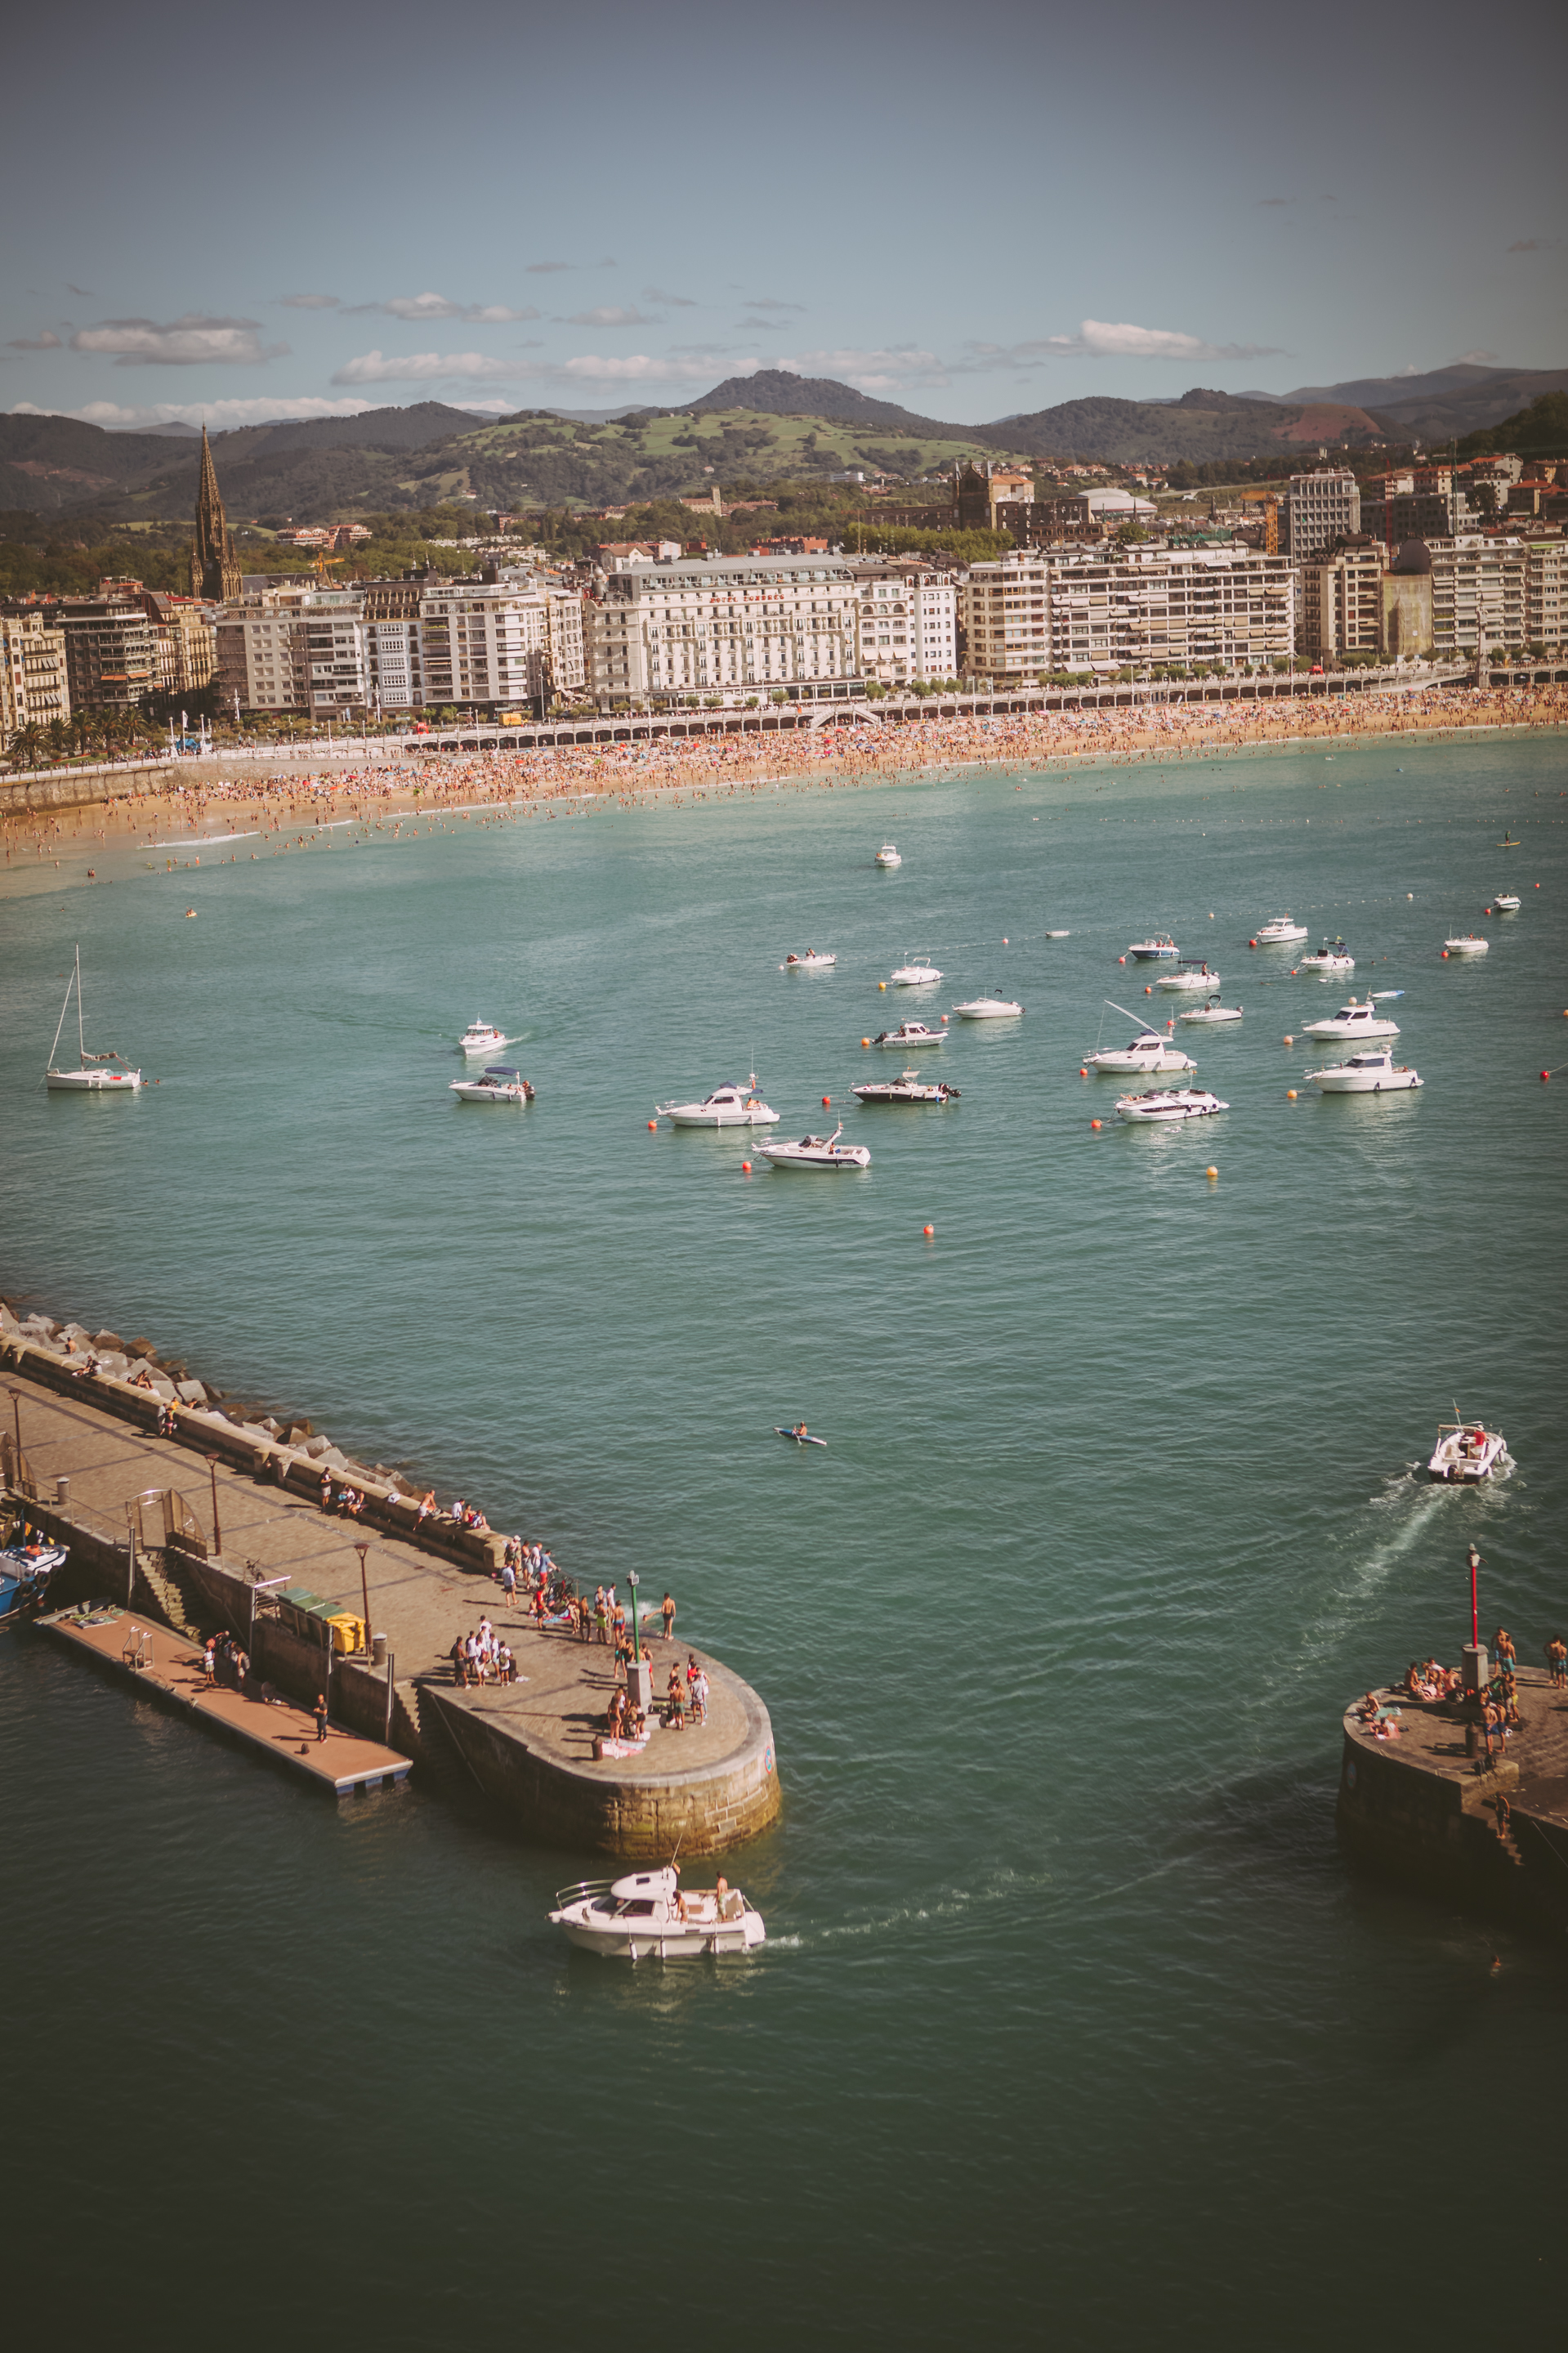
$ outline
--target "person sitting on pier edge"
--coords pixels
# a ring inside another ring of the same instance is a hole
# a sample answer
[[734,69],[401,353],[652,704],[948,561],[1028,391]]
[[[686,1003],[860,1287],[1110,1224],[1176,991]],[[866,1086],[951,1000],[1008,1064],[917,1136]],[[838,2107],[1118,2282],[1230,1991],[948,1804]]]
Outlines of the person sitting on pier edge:
[[417,1508],[415,1524],[416,1528],[421,1525],[426,1518],[433,1514],[436,1508],[434,1491],[430,1489],[420,1501]]

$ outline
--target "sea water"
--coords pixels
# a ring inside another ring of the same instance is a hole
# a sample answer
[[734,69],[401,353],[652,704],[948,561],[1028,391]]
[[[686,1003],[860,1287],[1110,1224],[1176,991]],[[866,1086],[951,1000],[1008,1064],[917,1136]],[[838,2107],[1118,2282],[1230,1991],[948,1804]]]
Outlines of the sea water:
[[[226,1390],[307,1415],[349,1450],[474,1496],[591,1584],[634,1568],[770,1705],[786,1805],[778,1829],[729,1863],[767,1919],[766,1950],[739,1967],[614,1967],[566,1951],[544,1919],[554,1888],[603,1861],[545,1852],[415,1788],[331,1810],[23,1635],[0,1644],[11,2314],[32,2335],[452,2348],[626,2337],[650,2342],[1317,2346],[1340,2333],[1555,2315],[1568,2015],[1562,1953],[1357,1876],[1333,1838],[1341,1710],[1356,1693],[1468,1634],[1467,1542],[1481,1548],[1484,1630],[1506,1621],[1528,1662],[1568,1620],[1562,1553],[1564,1096],[1568,852],[1561,743],[1508,738],[1152,764],[941,772],[874,791],[810,786],[337,828],[316,847],[95,848],[14,867],[0,889],[5,1292],[179,1352]],[[1182,1129],[1127,1129],[1083,1055],[1180,1010],[1123,952],[1163,928],[1217,967],[1240,1025],[1176,1031],[1229,1111]],[[1422,1092],[1320,1101],[1301,1028],[1344,996],[1247,941],[1284,910],[1357,955],[1352,989],[1386,988]],[[863,1177],[771,1173],[748,1135],[648,1130],[654,1104],[755,1072],[787,1135],[844,1124],[874,1155]],[[994,987],[1025,1003],[1020,1023],[962,1024],[921,1068],[962,1090],[947,1109],[860,1108],[849,1088],[903,1065],[859,1040]],[[134,1102],[48,1097],[37,1081],[79,939],[90,1045],[122,1049],[151,1082]],[[1483,1494],[1438,1492],[1412,1475],[1454,1404],[1506,1431],[1518,1469]],[[460,1106],[454,1041],[477,1015],[500,1024],[539,1099],[522,1113]],[[878,990],[911,950],[943,967],[936,991]],[[1488,958],[1443,961],[1444,935],[1479,927]],[[783,1446],[772,1428],[804,1417],[827,1451]],[[829,975],[779,970],[809,945],[839,958]]]

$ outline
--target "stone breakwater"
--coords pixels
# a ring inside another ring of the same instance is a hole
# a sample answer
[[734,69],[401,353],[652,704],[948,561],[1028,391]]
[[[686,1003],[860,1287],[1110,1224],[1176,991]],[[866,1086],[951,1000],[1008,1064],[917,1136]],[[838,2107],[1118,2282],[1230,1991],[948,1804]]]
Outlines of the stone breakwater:
[[[771,1721],[761,1697],[718,1659],[652,1634],[654,1697],[693,1654],[709,1674],[710,1704],[702,1725],[656,1730],[640,1754],[611,1759],[594,1753],[615,1681],[612,1651],[509,1605],[498,1579],[502,1536],[426,1514],[408,1481],[359,1463],[302,1424],[252,1419],[140,1342],[37,1314],[22,1317],[0,1302],[0,1359],[15,1409],[0,1441],[0,1467],[16,1506],[70,1550],[50,1600],[115,1599],[186,1633],[234,1632],[259,1676],[307,1705],[324,1692],[333,1721],[411,1757],[421,1778],[458,1802],[481,1799],[540,1843],[644,1859],[722,1852],[770,1826],[782,1803]],[[510,1685],[460,1686],[449,1662],[453,1644],[484,1613],[514,1649],[520,1677]],[[321,1506],[321,1474],[364,1495],[363,1511],[348,1520]]]

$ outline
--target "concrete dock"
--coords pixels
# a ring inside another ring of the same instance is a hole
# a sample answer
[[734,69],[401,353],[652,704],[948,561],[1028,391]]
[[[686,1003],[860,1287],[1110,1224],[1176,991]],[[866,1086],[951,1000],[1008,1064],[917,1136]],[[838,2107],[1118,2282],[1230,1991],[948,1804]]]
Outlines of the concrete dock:
[[1388,1687],[1375,1694],[1400,1727],[1396,1737],[1380,1738],[1352,1707],[1343,1718],[1342,1767],[1336,1812],[1340,1833],[1350,1850],[1387,1874],[1466,1905],[1503,1912],[1525,1923],[1555,1930],[1568,1928],[1568,1691],[1553,1688],[1545,1671],[1521,1666],[1515,1676],[1521,1724],[1490,1767],[1466,1738],[1475,1714],[1458,1700],[1423,1703]]
[[[154,1435],[157,1399],[121,1379],[79,1378],[58,1357],[8,1337],[0,1377],[16,1392],[22,1440],[18,1460],[11,1414],[1,1448],[11,1489],[33,1520],[71,1550],[50,1594],[50,1608],[86,1600],[116,1602],[186,1636],[230,1629],[251,1656],[258,1674],[307,1705],[326,1683],[332,1721],[406,1757],[454,1799],[481,1794],[542,1842],[642,1857],[721,1852],[768,1826],[782,1803],[771,1724],[760,1697],[719,1661],[697,1651],[710,1683],[707,1722],[682,1731],[657,1729],[638,1756],[596,1758],[592,1751],[615,1682],[610,1650],[531,1625],[521,1606],[508,1609],[498,1578],[500,1539],[416,1518],[407,1496],[369,1485],[365,1515],[354,1521],[322,1512],[320,1461],[212,1410],[184,1410],[174,1440]],[[509,1686],[458,1687],[449,1662],[454,1640],[476,1628],[485,1614],[514,1651],[520,1680]],[[334,1651],[329,1613],[363,1619],[361,1542],[372,1630],[386,1641],[384,1666],[368,1651]],[[683,1669],[691,1647],[679,1638],[670,1643],[644,1627],[653,1652],[652,1695],[660,1702],[672,1662]],[[366,1477],[352,1463],[333,1479]]]
[[366,1793],[404,1780],[411,1769],[411,1759],[331,1725],[321,1740],[313,1713],[283,1698],[205,1682],[203,1647],[137,1612],[110,1606],[53,1612],[36,1621],[53,1640],[88,1657],[110,1673],[263,1754],[269,1760],[337,1798]]

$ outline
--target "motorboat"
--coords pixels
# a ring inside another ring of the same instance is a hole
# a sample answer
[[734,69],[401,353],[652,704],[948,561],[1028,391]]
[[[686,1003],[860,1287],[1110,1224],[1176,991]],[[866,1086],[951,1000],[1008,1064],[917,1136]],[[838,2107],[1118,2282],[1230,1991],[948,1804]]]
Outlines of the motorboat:
[[1209,1091],[1189,1088],[1152,1090],[1118,1098],[1115,1107],[1118,1116],[1127,1122],[1179,1122],[1225,1112],[1230,1106]]
[[1447,938],[1444,943],[1445,952],[1451,956],[1483,956],[1489,953],[1490,944],[1484,937],[1472,934],[1466,934]]
[[757,1075],[752,1071],[745,1089],[734,1084],[722,1084],[700,1102],[672,1103],[655,1106],[657,1116],[668,1118],[673,1126],[709,1128],[737,1126],[770,1126],[777,1124],[780,1116],[759,1098]]
[[1021,1017],[1025,1009],[1020,1002],[1005,998],[998,993],[994,992],[957,1005],[952,1009],[962,1018],[970,1020],[1013,1018]]
[[1309,1037],[1337,1039],[1388,1039],[1400,1035],[1398,1025],[1382,1016],[1373,998],[1370,996],[1362,1001],[1352,997],[1334,1016],[1303,1025],[1302,1034]]
[[902,864],[901,855],[892,842],[887,842],[877,851],[875,862],[879,867],[891,870],[899,867]]
[[1154,1031],[1144,1029],[1123,1049],[1099,1050],[1084,1058],[1087,1068],[1115,1073],[1194,1072],[1197,1064],[1173,1043]]
[[959,1099],[960,1089],[943,1082],[921,1082],[916,1067],[906,1067],[896,1082],[868,1082],[851,1089],[857,1097],[865,1103],[941,1103]]
[[808,1170],[836,1171],[862,1170],[869,1166],[871,1155],[867,1147],[841,1144],[842,1122],[830,1137],[820,1137],[809,1134],[794,1143],[771,1140],[760,1146],[761,1154],[778,1167]]
[[[126,1065],[124,1057],[116,1052],[89,1053],[85,1046],[79,945],[46,1070],[47,1091],[134,1093],[142,1087],[142,1072]],[[56,1061],[58,1040],[74,990],[79,1009],[79,1064],[74,1070],[58,1068]]]
[[1187,1008],[1178,1017],[1184,1024],[1221,1025],[1239,1021],[1243,1017],[1243,1008],[1239,1006],[1227,1008],[1216,996],[1202,1007]]
[[1154,986],[1164,992],[1184,992],[1211,991],[1221,985],[1221,976],[1204,961],[1184,958],[1175,968],[1158,976]]
[[1493,895],[1492,907],[1498,914],[1511,914],[1520,912],[1521,901],[1519,895],[1510,893],[1500,893]]
[[668,1959],[738,1954],[754,1949],[765,1941],[764,1922],[738,1888],[731,1888],[721,1876],[712,1888],[682,1891],[673,1865],[610,1881],[586,1881],[559,1892],[549,1917],[574,1945],[612,1957]]
[[889,977],[889,984],[898,987],[922,987],[939,982],[942,976],[941,969],[934,966],[925,955],[911,955],[905,964],[894,969]]
[[1355,969],[1355,958],[1346,949],[1342,939],[1326,942],[1318,949],[1300,957],[1297,969],[1301,972],[1315,972],[1324,976],[1347,975]]
[[37,1541],[16,1543],[0,1552],[0,1622],[33,1616],[39,1610],[56,1571],[64,1565],[68,1556],[66,1546]]
[[1437,1440],[1427,1467],[1432,1477],[1455,1484],[1478,1483],[1489,1476],[1507,1454],[1506,1441],[1501,1433],[1488,1431],[1482,1424],[1458,1420],[1439,1425]]
[[1395,1064],[1387,1050],[1370,1050],[1352,1054],[1345,1062],[1309,1072],[1310,1081],[1324,1092],[1356,1093],[1405,1091],[1420,1088],[1424,1082],[1413,1068]]
[[1255,936],[1253,944],[1259,946],[1293,944],[1309,937],[1309,927],[1296,923],[1287,914],[1272,920],[1259,928]]
[[944,1029],[932,1028],[921,1020],[908,1020],[890,1030],[880,1033],[869,1042],[876,1047],[907,1050],[928,1049],[945,1044],[948,1033]]
[[1168,934],[1155,934],[1140,943],[1131,944],[1126,953],[1135,961],[1173,960],[1177,958],[1179,951],[1173,938]]
[[477,1019],[470,1025],[459,1041],[459,1050],[469,1059],[494,1052],[509,1043],[505,1035],[492,1024]]
[[1045,938],[1056,940],[1065,939],[1070,936],[1068,929],[1049,929],[1044,934]]
[[805,972],[827,970],[836,967],[837,954],[820,954],[813,949],[808,949],[804,955],[790,953],[782,969],[791,972]]
[[451,1082],[449,1088],[462,1102],[519,1104],[533,1102],[535,1091],[516,1068],[489,1064],[478,1079],[469,1078]]

